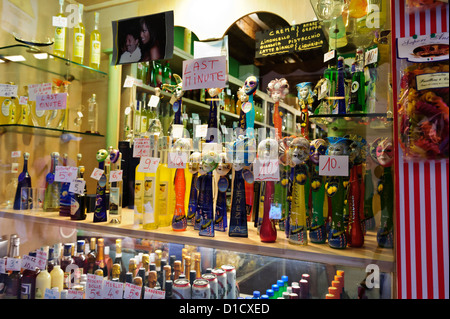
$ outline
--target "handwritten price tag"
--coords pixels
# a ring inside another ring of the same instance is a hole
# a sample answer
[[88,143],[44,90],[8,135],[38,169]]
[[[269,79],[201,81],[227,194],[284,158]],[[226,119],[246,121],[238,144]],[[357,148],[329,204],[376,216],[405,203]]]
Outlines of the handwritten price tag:
[[36,263],[38,268],[41,269],[41,270],[46,268],[47,264],[48,257],[48,253],[45,251],[39,249],[37,250],[36,251]]
[[69,192],[75,193],[76,194],[80,194],[80,195],[84,194],[85,184],[86,186],[86,181],[81,179],[75,179],[71,181],[69,188]]
[[36,110],[39,111],[51,110],[64,109],[66,108],[67,100],[67,93],[54,93],[56,94],[51,94],[37,95],[36,98]]
[[321,155],[319,158],[319,175],[324,176],[349,176],[349,167],[348,156],[331,156]]
[[141,290],[142,290],[140,286],[135,285],[128,283],[125,284],[125,289],[123,297],[123,299],[140,299],[141,294]]
[[205,137],[207,136],[208,126],[207,124],[203,125],[197,125],[196,127],[195,136],[198,138]]
[[46,289],[44,295],[44,299],[60,299],[60,293],[59,291],[47,288]]
[[28,85],[29,102],[30,101],[36,101],[36,96],[38,95],[51,94],[52,92],[52,83],[43,83],[41,84],[34,84]]
[[91,274],[87,274],[86,293],[86,299],[100,299],[101,297],[101,292],[102,288],[103,280],[102,276],[95,275]]
[[123,283],[119,282],[116,282],[108,280],[103,282],[105,283],[104,284],[101,293],[101,298],[104,299],[122,299],[123,297]]
[[28,97],[26,96],[20,96],[19,99],[19,105],[27,105],[28,103]]
[[29,255],[23,255],[22,258],[22,263],[21,267],[24,269],[35,271],[37,266],[36,264],[37,258]]
[[165,291],[157,290],[146,287],[145,288],[144,295],[144,299],[165,299]]
[[73,181],[76,178],[77,174],[77,167],[63,166],[56,166],[55,171],[55,181],[58,182],[65,182],[69,183]]
[[0,96],[5,97],[16,97],[17,95],[18,87],[17,85],[7,84],[0,84]]
[[9,271],[20,271],[22,266],[21,264],[22,260],[19,258],[17,258],[7,257],[6,264],[6,270]]
[[83,295],[84,293],[85,292],[72,289],[68,289],[67,298],[68,299],[83,299]]
[[257,159],[254,163],[253,167],[254,175],[254,180],[257,181],[280,181],[279,164],[278,159],[268,160],[261,160]]
[[14,158],[20,158],[21,156],[21,151],[14,151],[11,153],[11,157]]
[[6,268],[6,258],[0,258],[0,274],[3,274],[7,273]]
[[160,158],[148,157],[141,157],[138,169],[138,172],[149,173],[156,173],[158,166],[159,166]]
[[100,179],[104,172],[104,170],[98,168],[94,168],[94,169],[90,177],[98,181]]
[[186,168],[187,158],[187,154],[184,152],[178,153],[180,152],[169,152],[168,157],[168,168],[178,168],[182,169]]
[[150,152],[150,139],[148,138],[136,138],[134,139],[133,148],[133,157],[140,157],[149,156]]
[[110,182],[118,182],[122,181],[123,170],[115,170],[110,172]]

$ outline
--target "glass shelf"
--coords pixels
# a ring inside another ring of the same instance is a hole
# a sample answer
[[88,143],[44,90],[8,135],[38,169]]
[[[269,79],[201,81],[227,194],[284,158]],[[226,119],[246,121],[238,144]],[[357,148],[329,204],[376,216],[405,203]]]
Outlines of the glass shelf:
[[393,118],[388,116],[388,113],[353,113],[349,114],[319,114],[309,115],[310,122],[320,126],[321,127],[327,127],[329,126],[336,127],[342,130],[354,129],[362,126],[366,126],[371,129],[388,129],[392,127],[393,122]]
[[62,140],[63,139],[71,140],[71,136],[91,136],[104,137],[104,135],[86,132],[82,132],[70,130],[59,129],[55,128],[41,127],[29,125],[17,124],[2,124],[0,127],[0,135],[6,132],[11,132],[20,133],[49,136],[61,136]]
[[85,65],[79,64],[64,58],[59,57],[39,48],[22,44],[18,44],[8,46],[0,47],[0,59],[6,64],[12,63],[25,65],[33,68],[59,76],[70,81],[76,80],[85,82],[107,78],[107,73],[92,68]]

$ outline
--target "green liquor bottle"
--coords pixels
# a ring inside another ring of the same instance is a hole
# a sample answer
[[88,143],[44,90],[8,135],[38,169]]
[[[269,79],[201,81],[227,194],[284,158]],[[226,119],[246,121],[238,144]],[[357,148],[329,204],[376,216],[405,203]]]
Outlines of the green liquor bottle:
[[364,71],[364,52],[362,48],[358,48],[356,52],[355,63],[355,71],[352,77],[351,91],[349,105],[349,113],[367,113],[366,104],[366,96],[365,91],[366,91]]

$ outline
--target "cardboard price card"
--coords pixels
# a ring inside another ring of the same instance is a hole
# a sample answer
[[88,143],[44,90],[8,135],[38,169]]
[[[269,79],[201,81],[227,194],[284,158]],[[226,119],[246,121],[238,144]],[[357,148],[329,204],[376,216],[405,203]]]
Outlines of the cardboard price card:
[[183,61],[183,76],[182,74],[183,81],[182,83],[184,91],[188,90],[210,88],[224,88],[227,83],[227,63],[226,56],[217,56],[213,57],[208,57],[196,59],[186,60]]
[[332,156],[321,155],[319,158],[319,175],[324,176],[349,176],[349,167],[348,156]]
[[150,152],[150,139],[148,138],[135,138],[133,144],[133,157],[142,157],[149,156]]
[[147,287],[145,287],[144,295],[144,299],[165,299],[165,291],[152,289]]
[[254,175],[254,180],[257,181],[279,181],[280,179],[279,167],[279,163],[278,159],[262,160],[257,159],[254,163],[253,167]]
[[138,169],[138,172],[149,173],[156,173],[158,166],[159,166],[160,158],[148,157],[141,157]]
[[77,176],[78,167],[62,166],[56,166],[55,169],[55,181],[58,182],[65,182],[69,183],[73,181]]
[[110,182],[118,182],[122,181],[123,170],[115,170],[110,172]]
[[81,179],[75,179],[71,181],[69,188],[69,192],[82,195],[83,194],[85,189],[86,181]]
[[56,93],[54,94],[49,94],[37,95],[36,98],[36,110],[39,111],[54,110],[61,109],[65,109],[67,104],[67,93]]
[[104,172],[104,170],[98,168],[94,168],[94,169],[90,177],[98,181],[100,179]]
[[68,299],[83,299],[84,292],[72,289],[68,289],[67,298]]
[[104,283],[101,293],[101,298],[104,299],[122,299],[123,297],[123,283],[121,282],[116,282],[108,280],[107,279]]
[[182,169],[186,168],[186,166],[188,158],[186,153],[184,152],[169,152],[168,157],[168,168],[177,168]]
[[103,277],[101,276],[91,274],[87,274],[86,293],[86,299],[101,299],[101,294],[103,282]]
[[123,299],[140,299],[141,295],[142,288],[139,286],[128,283],[126,283],[125,286],[125,290],[123,295]]

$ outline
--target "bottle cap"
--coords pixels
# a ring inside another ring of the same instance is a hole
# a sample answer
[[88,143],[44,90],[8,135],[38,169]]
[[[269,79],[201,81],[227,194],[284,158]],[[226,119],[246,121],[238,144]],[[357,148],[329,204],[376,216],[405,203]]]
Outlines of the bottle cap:
[[274,296],[274,291],[271,289],[267,289],[266,292],[266,296],[267,294],[270,298],[270,296]]
[[283,280],[279,280],[278,279],[277,284],[279,287],[283,287],[284,285],[284,281]]
[[283,292],[282,295],[283,299],[289,299],[289,294],[291,293],[287,292]]
[[265,294],[264,294],[259,298],[262,299],[269,299],[269,296]]
[[260,291],[253,291],[253,295],[254,297],[258,297],[259,299],[260,295]]
[[279,286],[277,284],[273,284],[272,286],[272,290],[274,290],[274,292],[278,292],[279,290]]
[[285,275],[281,277],[281,280],[285,283],[289,282],[288,281],[288,276]]

